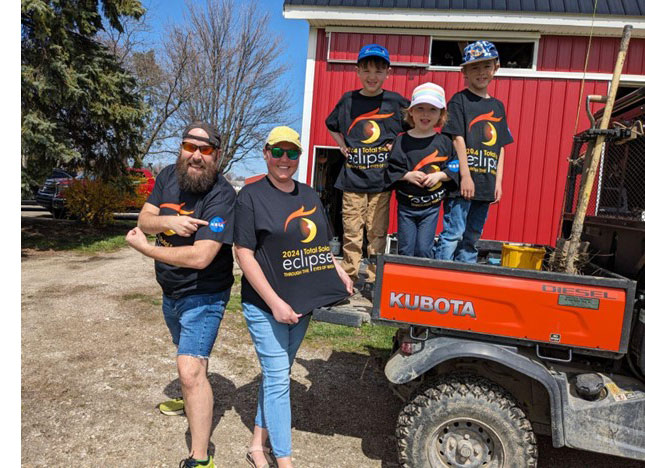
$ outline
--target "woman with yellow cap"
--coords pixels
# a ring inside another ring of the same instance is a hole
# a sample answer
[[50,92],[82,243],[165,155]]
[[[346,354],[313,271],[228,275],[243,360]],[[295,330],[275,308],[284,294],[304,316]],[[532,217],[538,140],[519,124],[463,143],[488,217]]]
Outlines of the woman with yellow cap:
[[[246,458],[252,467],[277,466],[281,468],[291,468],[291,442],[290,371],[297,351],[303,339],[314,309],[344,300],[352,291],[352,282],[345,272],[338,266],[329,246],[331,234],[325,213],[317,194],[311,187],[293,180],[302,150],[298,133],[288,127],[281,126],[273,129],[268,136],[263,152],[267,168],[266,176],[242,189],[238,195],[235,211],[235,250],[243,275],[241,292],[244,316],[253,341],[262,371],[262,379],[258,394],[258,403],[253,436]],[[266,447],[267,438],[271,442],[272,451]]]

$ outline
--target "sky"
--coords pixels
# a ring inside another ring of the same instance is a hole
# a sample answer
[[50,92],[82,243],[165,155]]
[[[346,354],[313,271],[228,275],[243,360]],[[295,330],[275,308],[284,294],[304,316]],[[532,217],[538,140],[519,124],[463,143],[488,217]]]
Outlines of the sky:
[[[293,96],[291,105],[292,127],[300,133],[301,129],[308,36],[308,23],[304,20],[288,20],[283,17],[283,0],[257,0],[260,10],[269,14],[271,32],[281,36],[283,44],[285,48],[282,54],[282,61],[289,65],[290,69],[283,77],[284,88],[290,90]],[[148,10],[152,26],[154,30],[150,40],[152,47],[157,40],[160,44],[165,30],[164,24],[183,22],[186,5],[185,0],[142,0],[143,5]],[[236,175],[247,176],[265,172],[266,167],[258,151],[258,158],[245,165],[234,166],[233,171]],[[197,5],[204,4],[208,0],[194,0]],[[244,0],[235,0],[240,2]]]

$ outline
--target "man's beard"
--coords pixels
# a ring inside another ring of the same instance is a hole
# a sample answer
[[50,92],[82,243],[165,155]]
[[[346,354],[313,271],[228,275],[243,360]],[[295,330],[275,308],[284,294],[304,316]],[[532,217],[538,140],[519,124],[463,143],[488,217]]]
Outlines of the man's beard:
[[204,193],[209,191],[213,186],[217,177],[217,168],[214,160],[206,164],[202,158],[202,167],[203,169],[200,174],[189,174],[189,162],[190,158],[182,158],[181,153],[176,160],[176,170],[179,186],[182,191],[194,193]]

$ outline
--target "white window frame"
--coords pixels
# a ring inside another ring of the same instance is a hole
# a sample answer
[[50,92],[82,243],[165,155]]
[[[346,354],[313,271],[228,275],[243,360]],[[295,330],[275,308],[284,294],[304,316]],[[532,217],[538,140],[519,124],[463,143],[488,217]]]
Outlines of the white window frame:
[[[314,145],[312,149],[313,151],[311,168],[309,168],[309,174],[311,182],[311,186],[313,187],[315,182],[314,177],[315,177],[316,159],[317,149],[333,149],[338,150],[342,154],[341,150],[339,146],[319,145]],[[306,181],[302,181],[300,182],[306,183]]]
[[303,151],[301,156],[296,179],[301,182],[306,183],[306,174],[309,169],[309,145],[311,137],[311,129],[315,72],[318,28],[309,26],[309,32],[307,54],[305,76],[305,84],[302,120],[301,129],[301,142]]
[[[514,71],[518,70],[522,70],[526,72],[537,72],[537,67],[539,40],[541,38],[528,37],[524,38],[520,37],[503,37],[493,38],[486,34],[482,34],[480,38],[484,40],[489,40],[492,42],[499,42],[510,43],[515,42],[520,43],[533,43],[534,48],[533,49],[532,66],[529,68],[510,68],[500,67],[499,71],[506,70],[510,70]],[[465,39],[472,39],[462,36],[460,37],[453,34],[449,36],[443,36],[435,34],[432,37],[431,41],[430,54],[428,58],[428,65],[426,68],[430,71],[461,71],[461,66],[446,66],[432,65],[431,60],[433,41],[435,39],[443,41],[462,41]]]

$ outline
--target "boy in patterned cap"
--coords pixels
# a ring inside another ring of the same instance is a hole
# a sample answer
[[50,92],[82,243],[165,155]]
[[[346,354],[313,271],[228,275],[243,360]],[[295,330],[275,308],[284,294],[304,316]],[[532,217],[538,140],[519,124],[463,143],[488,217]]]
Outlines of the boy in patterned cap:
[[489,94],[488,88],[500,66],[498,53],[493,43],[480,40],[466,46],[461,67],[467,82],[467,88],[453,96],[448,105],[448,122],[441,132],[452,137],[459,161],[460,188],[449,194],[444,204],[443,230],[434,249],[434,258],[442,260],[452,260],[476,264],[477,256],[476,242],[480,239],[491,203],[497,203],[501,200],[504,154],[504,146],[513,142],[506,120],[504,105]]

